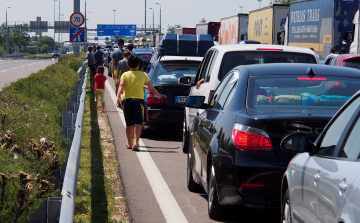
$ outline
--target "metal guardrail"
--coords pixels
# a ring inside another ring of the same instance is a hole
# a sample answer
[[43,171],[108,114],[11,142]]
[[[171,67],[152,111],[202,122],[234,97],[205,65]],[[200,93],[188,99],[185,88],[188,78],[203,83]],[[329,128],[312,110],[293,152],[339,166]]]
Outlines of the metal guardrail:
[[[67,162],[61,195],[62,195],[61,208],[60,212],[60,216],[59,223],[66,223],[73,222],[75,207],[76,195],[78,176],[80,162],[81,152],[81,145],[83,126],[84,115],[85,103],[86,87],[87,81],[87,70],[86,66],[79,69],[78,72],[81,77],[82,69],[85,69],[85,74],[83,79],[83,83],[81,88],[82,92],[80,96],[77,100],[79,102],[79,106],[76,117],[75,128],[72,142],[69,155]],[[86,62],[83,63],[86,64]]]

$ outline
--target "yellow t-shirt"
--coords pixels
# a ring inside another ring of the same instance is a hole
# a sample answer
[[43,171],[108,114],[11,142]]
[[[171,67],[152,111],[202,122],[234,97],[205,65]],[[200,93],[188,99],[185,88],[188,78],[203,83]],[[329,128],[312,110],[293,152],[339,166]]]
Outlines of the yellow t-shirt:
[[123,95],[123,100],[131,98],[144,99],[144,95],[143,88],[144,84],[150,81],[150,79],[147,75],[147,74],[141,71],[129,71],[122,74],[121,79],[124,79],[126,83],[124,88]]

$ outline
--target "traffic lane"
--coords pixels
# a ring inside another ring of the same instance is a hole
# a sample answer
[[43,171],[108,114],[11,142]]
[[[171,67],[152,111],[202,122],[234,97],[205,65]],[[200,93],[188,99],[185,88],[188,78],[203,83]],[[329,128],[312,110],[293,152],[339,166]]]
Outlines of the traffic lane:
[[27,77],[32,73],[38,72],[40,70],[45,68],[50,65],[55,63],[58,60],[27,60],[11,61],[5,60],[7,61],[0,61],[0,91],[1,91],[3,87],[10,85],[11,83],[16,81],[22,78],[26,78]]
[[[139,223],[144,223],[151,222],[162,223],[166,221],[159,206],[139,160],[135,152],[131,151],[131,149],[126,149],[125,143],[127,142],[126,137],[125,128],[119,116],[117,108],[114,105],[113,99],[115,95],[115,90],[113,78],[106,76],[111,87],[110,89],[106,87],[105,100],[106,111],[109,119],[109,123],[114,137],[114,141],[116,149],[117,157],[119,162],[120,176],[124,191],[129,212],[132,222]],[[106,75],[106,74],[107,69],[104,70]],[[113,94],[112,98],[110,94]]]
[[[210,219],[208,215],[207,202],[207,195],[204,190],[194,193],[187,190],[187,155],[183,153],[181,148],[182,144],[182,129],[165,129],[162,131],[152,131],[149,138],[142,138],[153,159],[172,192],[179,205],[189,222],[217,222]],[[237,206],[228,206],[226,213],[226,217],[219,222],[261,223],[265,222],[263,216],[266,216],[266,222],[280,222],[280,209],[266,210],[255,210]]]

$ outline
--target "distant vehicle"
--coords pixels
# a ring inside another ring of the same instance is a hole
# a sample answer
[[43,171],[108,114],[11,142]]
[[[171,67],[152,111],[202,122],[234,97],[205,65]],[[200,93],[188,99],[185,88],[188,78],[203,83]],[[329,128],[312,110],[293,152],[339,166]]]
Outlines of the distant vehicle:
[[[282,196],[282,222],[319,222],[356,223],[360,222],[360,205],[359,201],[360,191],[360,164],[359,160],[360,150],[360,139],[359,135],[360,129],[360,121],[359,117],[360,109],[360,92],[357,92],[335,115],[327,125],[315,141],[309,136],[310,132],[305,128],[297,133],[294,133],[284,138],[281,143],[281,147],[284,152],[292,154],[298,153],[290,162],[283,177],[281,194]],[[335,82],[341,83],[336,88],[347,90],[349,96],[360,88],[358,71],[354,69],[332,67],[333,71],[328,71],[335,76],[322,76],[321,79],[327,79],[327,82]],[[338,93],[334,90],[333,102],[335,102],[335,98],[341,99]],[[327,99],[325,107],[332,106]],[[323,114],[330,110],[327,109],[322,111]]]
[[341,52],[341,48],[345,47],[349,53],[360,53],[358,52],[349,51],[349,45],[355,35],[353,48],[356,49],[358,45],[358,22],[355,24],[351,24],[359,8],[359,1],[328,0],[326,4],[321,0],[314,0],[312,1],[290,1],[290,10],[289,8],[287,23],[284,34],[280,34],[282,43],[283,41],[285,45],[313,48],[323,61],[329,53],[330,49],[334,47],[337,53]]
[[219,32],[220,34],[220,45],[232,44],[236,44],[241,41],[243,40],[247,40],[248,38],[248,14],[244,14],[240,13],[242,14],[237,14],[232,16],[221,18],[220,24],[221,22],[221,24]]
[[329,59],[325,62],[325,64],[333,66],[340,66],[353,68],[360,69],[360,54],[343,54],[337,55],[339,54],[333,54],[335,55],[331,55]]
[[[202,96],[189,96],[185,106],[205,110],[194,118],[189,126],[188,142],[187,186],[190,191],[196,191],[200,186],[208,193],[208,213],[211,219],[220,219],[227,213],[226,208],[232,205],[240,205],[250,208],[278,208],[281,203],[281,182],[289,161],[291,167],[286,173],[288,181],[284,180],[283,187],[289,185],[290,203],[284,210],[292,209],[293,217],[291,221],[280,221],[285,222],[360,222],[359,188],[360,184],[360,163],[358,159],[360,152],[359,125],[355,127],[354,140],[346,154],[333,155],[343,147],[336,142],[347,137],[345,129],[353,125],[347,124],[351,117],[358,119],[360,99],[351,113],[340,119],[328,136],[328,140],[314,157],[306,153],[292,159],[297,149],[310,143],[301,142],[290,151],[280,149],[280,141],[289,134],[294,133],[305,135],[311,140],[315,140],[319,135],[332,117],[360,86],[359,72],[353,69],[312,64],[284,64],[245,65],[236,67],[230,70],[219,85],[209,102]],[[358,220],[352,221],[347,220],[343,221],[335,217],[345,202],[346,208],[343,217],[355,215]],[[349,199],[353,204],[344,201],[347,196],[345,190],[353,195]],[[356,176],[359,183],[356,187],[350,187]],[[296,137],[288,139],[294,143],[299,141]],[[316,145],[322,140],[321,135]],[[349,159],[346,164],[342,159]],[[348,190],[343,188],[348,184]],[[329,156],[325,160],[322,156]],[[322,177],[317,179],[317,174]]]
[[[204,96],[207,103],[211,98],[220,82],[230,70],[239,65],[259,64],[270,63],[305,63],[314,64],[318,63],[315,52],[306,48],[293,47],[276,45],[254,44],[238,44],[236,45],[220,45],[210,48],[204,57],[195,78],[188,82],[185,80],[179,80],[183,83],[188,83],[192,86],[190,92],[189,96]],[[185,112],[183,128],[183,152],[186,153],[188,133],[188,126],[197,116],[203,112],[203,109],[185,108]]]
[[262,44],[260,42],[253,40],[243,40],[238,43],[240,44]]
[[196,24],[196,35],[205,34],[210,34],[213,38],[213,40],[218,42],[219,40],[219,38],[217,34],[219,33],[220,26],[220,22],[207,22],[209,23],[204,23]]
[[53,50],[52,57],[52,58],[59,57],[60,56],[59,51],[55,50],[54,52]]
[[179,28],[175,29],[175,34],[183,35],[184,34],[189,34],[196,35],[196,28],[191,28],[181,27],[183,28]]
[[278,43],[277,37],[277,33],[281,33],[284,29],[288,12],[289,10],[289,5],[275,4],[250,11],[249,12],[248,39],[258,41],[264,44],[268,44],[283,45],[280,40]]

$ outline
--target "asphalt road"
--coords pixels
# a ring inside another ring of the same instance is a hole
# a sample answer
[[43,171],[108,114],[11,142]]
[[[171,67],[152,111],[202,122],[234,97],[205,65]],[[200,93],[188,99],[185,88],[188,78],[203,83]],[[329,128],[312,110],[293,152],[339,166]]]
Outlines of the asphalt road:
[[[125,147],[126,138],[122,111],[115,107],[115,100],[114,83],[112,79],[108,77],[105,96],[107,113],[112,131],[114,135],[114,140],[120,165],[120,173],[124,188],[127,202],[132,220],[137,223],[152,222],[194,222],[198,223],[213,222],[208,216],[207,209],[207,195],[203,192],[195,193],[189,192],[186,186],[186,172],[187,156],[181,151],[182,129],[151,132],[150,138],[142,138],[140,152],[133,152]],[[220,222],[260,223],[267,222],[280,222],[280,209],[270,210],[251,210],[238,207],[231,207],[227,212],[227,217]]]
[[2,91],[2,88],[19,79],[28,77],[30,74],[38,71],[45,68],[50,65],[56,62],[57,60],[58,59],[53,60],[49,59],[39,59],[35,60],[27,59],[15,59],[13,60],[0,60],[0,91]]

